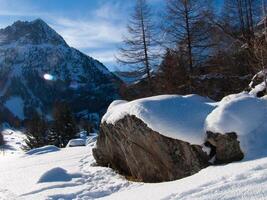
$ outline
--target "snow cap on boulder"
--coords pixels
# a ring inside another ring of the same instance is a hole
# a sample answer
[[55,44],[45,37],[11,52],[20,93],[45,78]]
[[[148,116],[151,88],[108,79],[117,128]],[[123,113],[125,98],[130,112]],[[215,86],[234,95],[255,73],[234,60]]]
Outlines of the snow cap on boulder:
[[235,132],[237,135],[241,145],[241,147],[245,154],[245,156],[258,156],[263,153],[264,146],[267,145],[266,132],[267,134],[267,125],[266,121],[267,117],[267,100],[263,98],[258,98],[249,94],[245,93],[239,93],[241,94],[230,95],[222,99],[222,101],[218,103],[218,107],[211,112],[208,116],[206,120],[206,130],[215,133],[219,133],[223,134],[231,132]]
[[188,95],[184,96],[176,95],[161,95],[152,97],[140,99],[129,102],[120,100],[121,101],[114,101],[109,107],[106,114],[102,117],[102,123],[115,124],[119,120],[123,118],[127,115],[133,115],[140,119],[145,123],[153,130],[158,132],[163,135],[170,138],[177,139],[188,142],[192,144],[203,144],[205,136],[204,133],[204,126],[205,120],[208,114],[214,109],[214,105],[210,99],[196,95]]

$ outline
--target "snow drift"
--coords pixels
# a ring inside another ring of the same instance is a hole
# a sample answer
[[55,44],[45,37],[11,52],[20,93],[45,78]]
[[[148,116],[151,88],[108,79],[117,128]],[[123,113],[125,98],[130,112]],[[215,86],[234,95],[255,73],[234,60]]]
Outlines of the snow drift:
[[41,147],[39,148],[35,148],[30,150],[25,153],[27,155],[38,155],[45,154],[58,151],[61,150],[57,147],[52,145],[48,145],[48,146]]
[[185,96],[175,95],[161,95],[137,100],[129,102],[120,100],[121,101],[114,101],[109,107],[106,113],[102,119],[102,123],[105,122],[109,124],[115,124],[119,120],[123,118],[127,115],[133,115],[140,119],[145,123],[153,130],[158,132],[164,136],[189,142],[192,144],[203,144],[204,138],[204,123],[207,116],[214,108],[211,100],[197,95],[189,95]]
[[71,139],[68,143],[66,147],[72,147],[81,146],[85,146],[86,144],[86,140],[81,138],[77,138],[79,139]]
[[211,112],[208,116],[206,120],[206,130],[214,132],[223,133],[234,132],[238,135],[238,139],[240,140],[241,147],[245,154],[247,158],[253,156],[267,153],[266,149],[267,141],[266,137],[267,129],[267,125],[266,121],[267,117],[267,102],[265,98],[258,98],[246,93],[239,93],[241,94],[230,95],[222,99],[222,101],[218,103],[218,107]]
[[49,170],[42,175],[38,181],[38,183],[53,182],[67,182],[72,180],[72,178],[77,178],[82,176],[79,174],[73,174],[73,175],[68,173],[65,169],[58,167],[54,168],[51,168],[53,169]]

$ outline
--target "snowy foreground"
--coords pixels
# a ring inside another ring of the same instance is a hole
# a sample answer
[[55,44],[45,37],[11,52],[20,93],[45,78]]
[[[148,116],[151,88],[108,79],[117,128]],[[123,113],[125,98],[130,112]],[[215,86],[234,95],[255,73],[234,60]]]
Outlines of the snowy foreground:
[[111,170],[107,168],[91,166],[95,162],[91,152],[94,142],[85,147],[77,147],[67,148],[60,150],[56,148],[47,147],[36,150],[24,155],[20,154],[16,156],[0,156],[0,200],[25,199],[41,200],[46,199],[120,199],[124,200],[131,199],[165,199],[189,199],[187,200],[198,199],[266,199],[267,193],[267,158],[239,162],[221,166],[211,166],[190,177],[171,182],[153,184],[133,183],[126,180]]
[[158,183],[151,184],[130,182],[109,168],[95,166],[95,161],[92,155],[92,149],[95,144],[95,136],[87,140],[87,146],[59,149],[53,146],[48,146],[25,153],[20,150],[23,138],[23,133],[10,130],[4,131],[4,136],[7,143],[5,147],[6,151],[0,154],[0,200],[24,199],[37,200],[47,199],[51,200],[62,199],[84,199],[145,200],[170,199],[185,200],[250,199],[267,199],[267,152],[266,148],[267,142],[267,127],[266,123],[267,113],[267,98],[257,98],[249,94],[241,93],[225,97],[221,102],[211,102],[207,99],[195,95],[183,96],[159,96],[131,102],[117,101],[111,105],[101,122],[114,123],[127,114],[134,114],[147,123],[151,128],[161,132],[165,132],[166,136],[193,141],[200,144],[204,136],[205,130],[217,131],[223,133],[236,130],[246,157],[243,161],[225,165],[211,166],[202,170],[198,173],[189,177],[170,182]]
[[61,149],[51,146],[46,147],[34,150],[25,154],[20,153],[16,156],[0,155],[0,200],[26,199],[27,200],[58,199],[94,199],[109,195],[118,191],[133,187],[137,184],[130,183],[110,169],[99,167],[92,167],[94,160],[91,151],[93,143],[85,147],[76,147]]

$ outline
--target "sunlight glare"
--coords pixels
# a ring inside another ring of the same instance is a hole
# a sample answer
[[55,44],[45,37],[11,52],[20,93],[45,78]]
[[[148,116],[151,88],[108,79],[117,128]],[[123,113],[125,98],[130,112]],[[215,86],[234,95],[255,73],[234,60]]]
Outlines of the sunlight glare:
[[49,80],[50,81],[54,80],[54,76],[50,74],[44,74],[43,76],[45,80]]

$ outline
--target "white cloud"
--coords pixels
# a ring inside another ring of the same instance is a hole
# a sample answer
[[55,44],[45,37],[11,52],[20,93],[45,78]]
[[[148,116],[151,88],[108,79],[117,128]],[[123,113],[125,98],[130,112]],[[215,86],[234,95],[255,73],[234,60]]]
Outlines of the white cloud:
[[87,54],[92,57],[104,63],[111,63],[115,62],[115,56],[116,52],[113,50],[108,50],[104,51],[88,51]]
[[124,26],[119,26],[106,21],[100,20],[91,20],[93,21],[87,20],[73,20],[65,18],[56,19],[51,25],[58,32],[63,36],[69,45],[78,48],[102,48],[105,44],[108,45],[121,42],[122,38],[122,34],[126,31],[125,30]]
[[108,19],[116,19],[118,16],[118,12],[116,12],[116,10],[117,4],[113,5],[110,3],[106,3],[104,4],[95,11],[95,15],[97,18]]

